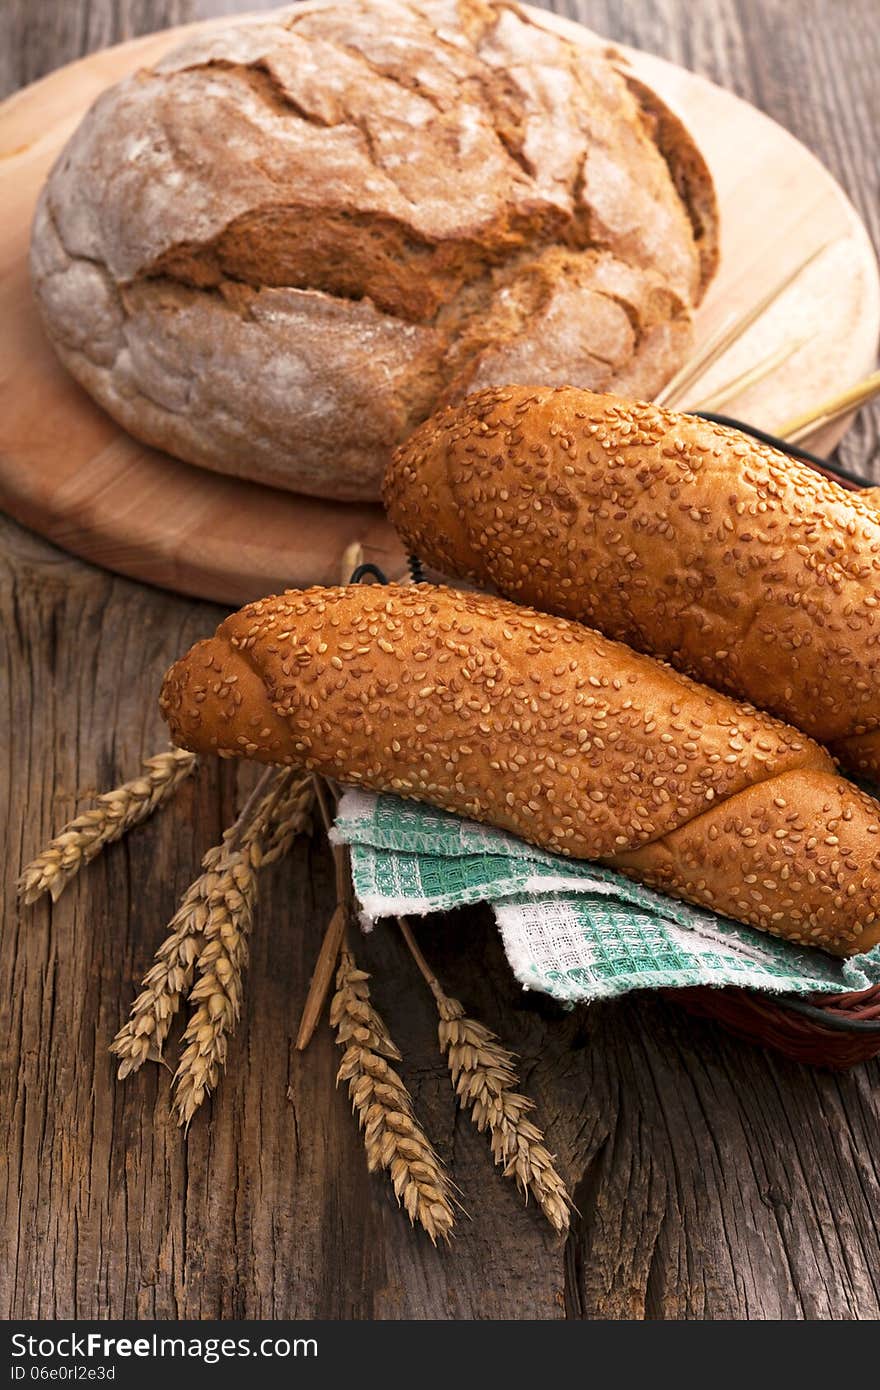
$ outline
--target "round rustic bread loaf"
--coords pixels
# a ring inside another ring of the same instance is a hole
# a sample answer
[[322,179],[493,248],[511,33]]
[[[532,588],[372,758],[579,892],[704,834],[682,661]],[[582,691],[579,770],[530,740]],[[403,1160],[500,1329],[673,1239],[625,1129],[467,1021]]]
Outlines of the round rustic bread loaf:
[[110,414],[138,438],[202,466],[321,496],[376,498],[391,449],[438,406],[479,387],[510,380],[570,383],[650,397],[679,365],[689,339],[690,315],[718,259],[712,179],[682,125],[610,55],[571,45],[513,6],[472,0],[382,1],[289,11],[196,37],[100,96],[57,161],[39,202],[32,239],[32,276],[46,329],[66,367]]

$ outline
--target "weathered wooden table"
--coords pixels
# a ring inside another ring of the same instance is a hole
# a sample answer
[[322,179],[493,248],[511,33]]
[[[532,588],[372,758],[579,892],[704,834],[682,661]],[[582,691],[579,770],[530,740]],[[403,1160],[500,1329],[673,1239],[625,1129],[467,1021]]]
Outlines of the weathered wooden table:
[[[172,808],[101,857],[57,903],[18,913],[12,895],[17,868],[94,793],[129,775],[166,740],[154,697],[169,661],[218,622],[219,609],[138,586],[78,562],[10,523],[0,520],[4,777],[10,808],[0,827],[7,898],[0,951],[0,1128],[7,1150],[1,1171],[0,1315],[28,1317],[877,1318],[880,1307],[880,1064],[838,1077],[787,1064],[651,998],[564,1015],[523,998],[511,977],[487,914],[476,911],[429,923],[419,933],[446,985],[516,1049],[581,1213],[564,1245],[493,1171],[486,1144],[456,1112],[436,1047],[433,1009],[399,939],[381,928],[357,948],[405,1059],[404,1070],[423,1120],[455,1175],[469,1213],[451,1249],[437,1251],[409,1229],[380,1178],[370,1179],[344,1092],[334,1090],[335,1046],[325,1025],[303,1057],[292,1041],[308,977],[332,901],[332,865],[323,845],[303,843],[268,877],[255,932],[244,1014],[218,1095],[184,1138],[169,1113],[169,1074],[151,1066],[120,1086],[107,1047],[198,858],[232,820],[249,778],[232,767],[204,768]],[[880,41],[874,0],[563,0],[562,7],[610,37],[655,50],[708,75],[762,106],[814,149],[841,180],[880,240],[876,131]],[[200,15],[259,7],[254,0],[6,0],[0,14],[0,86],[7,91],[94,47]],[[865,414],[842,449],[847,464],[880,478],[876,414]]]

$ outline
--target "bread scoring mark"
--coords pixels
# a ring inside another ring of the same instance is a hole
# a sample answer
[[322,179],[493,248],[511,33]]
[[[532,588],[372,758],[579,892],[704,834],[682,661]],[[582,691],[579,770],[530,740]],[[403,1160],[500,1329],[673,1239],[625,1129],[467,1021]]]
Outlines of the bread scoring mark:
[[[372,227],[380,240],[396,225],[399,244],[390,248],[403,263],[416,250],[417,274],[406,281],[409,293],[386,297],[381,277],[376,285],[366,265],[359,288],[335,289],[332,278],[335,244],[329,240],[323,274],[331,273],[330,281],[320,279],[320,268],[308,263],[297,275],[290,260],[283,268],[275,264],[276,245],[270,245],[261,264],[223,251],[224,241],[240,245],[247,239],[235,237],[237,219],[232,220],[209,241],[168,248],[158,260],[142,268],[141,275],[173,273],[195,284],[213,281],[219,260],[226,276],[254,285],[270,284],[322,289],[350,297],[368,296],[386,310],[423,322],[467,280],[481,277],[487,265],[500,264],[523,248],[538,251],[550,246],[614,248],[591,225],[596,219],[586,197],[582,158],[567,172],[564,203],[516,213],[512,217],[480,222],[478,235],[436,239],[420,234],[415,222],[343,206],[329,212]],[[443,103],[411,74],[372,60],[353,45],[321,37],[322,46],[363,63],[374,77],[393,84],[433,105],[436,115],[454,117],[449,133],[458,136],[464,115],[475,113],[475,127],[495,138],[525,179],[512,175],[512,197],[538,194],[538,165],[524,151],[526,100],[509,73],[479,63],[456,83],[455,104]],[[218,71],[235,77],[229,100],[234,103],[244,82],[277,112],[291,111],[306,124],[355,130],[364,142],[369,161],[383,177],[395,182],[394,161],[385,157],[372,127],[387,118],[381,99],[373,99],[365,111],[355,111],[344,93],[336,93],[334,118],[328,117],[324,95],[306,106],[264,56],[247,63],[213,57],[177,69],[172,76]],[[428,247],[435,249],[436,273],[450,284],[434,290],[435,305],[425,308],[412,298]],[[287,235],[280,226],[281,244],[294,249],[308,217],[321,219],[326,210],[311,204],[297,206],[295,199],[276,209],[293,220]],[[558,41],[558,59],[580,88],[581,100],[590,101],[586,64],[563,39]],[[250,234],[275,205],[267,205],[244,214]],[[595,137],[582,131],[582,157]],[[398,185],[405,207],[416,210],[405,190]],[[206,261],[201,272],[196,266],[197,257]],[[658,269],[656,258],[642,263]]]
[[[478,235],[436,239],[420,233],[415,221],[350,207],[323,208],[291,201],[254,208],[232,220],[210,240],[170,247],[139,274],[173,275],[196,286],[216,284],[219,278],[238,279],[258,289],[263,284],[317,289],[350,298],[370,297],[382,310],[416,321],[428,321],[470,281],[485,278],[488,268],[554,246],[582,249],[605,244],[590,227],[592,212],[585,199],[581,160],[575,160],[568,174],[564,203],[522,210],[499,220],[481,221]],[[472,54],[446,45],[460,65],[467,58],[467,71],[456,81],[455,102],[442,101],[405,66],[377,62],[352,43],[334,38],[328,14],[308,13],[286,27],[295,34],[311,24],[310,40],[366,68],[374,81],[387,82],[432,104],[437,115],[454,117],[449,134],[457,132],[460,112],[478,111],[481,128],[496,139],[516,168],[510,176],[513,190],[522,183],[520,198],[533,186],[537,168],[524,149],[525,96],[510,75],[480,60],[479,45]],[[346,90],[334,89],[332,119],[324,93],[306,104],[265,55],[246,63],[213,56],[166,74],[170,79],[199,72],[227,72],[279,112],[290,111],[306,124],[355,130],[365,143],[367,158],[382,176],[395,182],[394,164],[383,158],[372,127],[386,118],[381,99],[373,98],[364,110],[354,110]],[[554,56],[579,87],[581,101],[596,100],[588,84],[589,62],[564,40],[554,38]],[[327,248],[323,259],[310,253],[299,267],[295,258],[310,219],[320,227],[310,240]],[[356,264],[341,278],[338,264],[347,234]],[[498,17],[479,5],[481,40]],[[380,246],[378,274],[370,256],[362,253],[372,241]],[[268,221],[265,254],[254,253],[254,244]],[[387,284],[388,262],[401,264],[396,283]],[[427,273],[434,280],[427,293],[419,288]],[[621,79],[618,100],[627,89]],[[411,199],[398,187],[411,211]],[[638,314],[630,315],[638,329]],[[595,136],[580,134],[588,142]]]

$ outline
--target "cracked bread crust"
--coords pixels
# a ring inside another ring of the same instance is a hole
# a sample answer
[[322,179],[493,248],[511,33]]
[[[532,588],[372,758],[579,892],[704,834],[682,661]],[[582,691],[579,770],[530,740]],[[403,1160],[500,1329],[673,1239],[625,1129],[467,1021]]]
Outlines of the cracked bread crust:
[[350,499],[376,498],[390,450],[439,405],[517,376],[652,396],[680,363],[690,338],[690,315],[717,261],[717,219],[709,173],[679,122],[609,54],[581,49],[542,28],[514,6],[473,0],[355,0],[329,8],[289,11],[197,37],[100,96],[58,159],[40,199],[32,237],[32,279],[47,332],[71,374],[133,435],[197,464],[308,493]]

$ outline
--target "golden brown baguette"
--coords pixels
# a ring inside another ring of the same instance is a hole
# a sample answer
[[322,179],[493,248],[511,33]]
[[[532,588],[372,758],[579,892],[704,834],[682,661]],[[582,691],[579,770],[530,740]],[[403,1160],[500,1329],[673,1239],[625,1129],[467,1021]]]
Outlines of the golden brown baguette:
[[515,386],[483,392],[427,421],[400,449],[386,477],[384,501],[407,546],[433,567],[492,587],[513,599],[596,626],[609,636],[668,660],[695,678],[767,709],[825,743],[848,769],[880,778],[880,509],[807,467],[730,429],[647,405],[570,388],[544,389]]
[[299,590],[259,601],[233,615],[169,671],[160,702],[176,743],[194,750],[316,768],[346,783],[391,791],[496,825],[552,851],[602,861],[642,881],[785,937],[844,955],[867,948],[880,938],[880,806],[837,775],[827,753],[795,730],[574,623],[540,614],[496,598],[428,585]]

